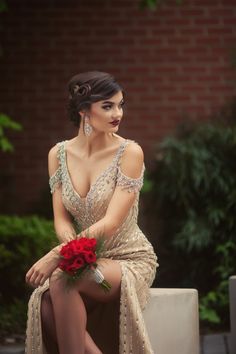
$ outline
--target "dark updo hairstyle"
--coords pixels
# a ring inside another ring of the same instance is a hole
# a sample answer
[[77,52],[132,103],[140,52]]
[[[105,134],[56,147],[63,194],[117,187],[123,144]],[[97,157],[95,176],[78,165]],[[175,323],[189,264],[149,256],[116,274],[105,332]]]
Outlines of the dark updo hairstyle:
[[98,71],[90,71],[88,72],[81,73],[72,77],[68,83],[69,98],[69,102],[67,107],[70,120],[73,122],[76,127],[80,127],[81,118],[80,111],[88,111],[90,108],[92,103],[102,100],[108,99],[121,90],[124,96],[124,93],[120,85],[118,84],[113,76],[107,73]]

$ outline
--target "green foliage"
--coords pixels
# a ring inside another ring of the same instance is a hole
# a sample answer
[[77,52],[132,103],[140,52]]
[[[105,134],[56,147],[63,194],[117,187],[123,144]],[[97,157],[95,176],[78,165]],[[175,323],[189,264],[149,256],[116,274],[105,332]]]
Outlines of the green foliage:
[[[8,8],[5,0],[0,0],[0,13],[5,12],[9,9]],[[0,45],[0,57],[4,56],[3,55],[3,50],[1,44]]]
[[214,306],[217,300],[217,294],[215,291],[211,291],[207,293],[207,295],[202,298],[200,304],[199,303],[200,318],[204,321],[216,324],[218,324],[220,323],[220,319],[218,315],[214,309],[211,307]]
[[228,279],[230,275],[234,274],[235,270],[236,243],[230,241],[226,241],[225,243],[216,246],[216,252],[220,257],[220,263],[213,271],[219,275],[220,282],[214,290],[208,292],[206,295],[201,298],[200,307],[200,317],[203,321],[212,323],[216,324],[220,324],[221,320],[224,316],[224,311],[228,309],[229,303],[228,293],[229,289],[229,284]]
[[1,285],[0,290],[1,301],[10,303],[27,295],[31,289],[28,288],[25,282],[25,274],[32,264],[49,251],[52,246],[57,242],[53,226],[53,222],[35,216],[29,217],[5,216],[1,215],[0,218],[0,257],[1,261],[0,266],[0,281]]
[[154,185],[153,181],[149,179],[148,173],[147,170],[145,170],[144,175],[144,181],[143,186],[140,192],[141,192],[141,195],[146,193],[151,192]]
[[234,161],[236,160],[236,127],[225,127],[221,125],[205,124],[190,131],[179,138],[168,138],[162,143],[160,147],[164,156],[159,175],[161,179],[158,189],[160,202],[174,204],[177,212],[181,211],[181,217],[178,231],[175,238],[175,243],[179,248],[190,250],[195,248],[200,250],[217,242],[231,238],[235,240],[236,236],[235,232],[236,230],[235,216],[236,208],[236,170]]
[[[200,293],[200,317],[203,322],[222,325],[226,325],[228,320],[228,277],[236,272],[236,265],[234,261],[236,257],[236,167],[236,124],[206,123],[190,127],[183,126],[175,137],[168,137],[161,143],[157,152],[157,163],[149,178],[153,185],[151,192],[151,203],[153,210],[159,217],[159,222],[162,226],[162,245],[164,249],[163,257],[167,256],[178,260],[173,266],[173,274],[179,271],[179,279],[184,285],[197,287]],[[186,275],[184,272],[184,268],[189,270]]]
[[3,12],[7,11],[8,8],[5,0],[0,0],[0,13]]
[[[0,215],[0,285],[0,314],[0,337],[7,333],[20,333],[24,332],[27,310],[26,312],[28,299],[33,289],[26,284],[25,279],[26,273],[32,265],[52,248],[58,244],[58,241],[54,229],[53,221],[38,217],[37,215],[22,217],[14,216]],[[77,232],[81,232],[75,223],[74,227]]]
[[26,329],[27,313],[27,303],[24,301],[17,299],[16,299],[12,302],[13,303],[0,305],[0,314],[1,312],[0,321],[0,338],[2,337],[3,338],[7,335],[12,335],[13,333],[18,334],[24,334]]
[[[141,8],[146,8],[146,7],[150,9],[156,9],[163,5],[167,3],[168,5],[168,0],[141,0],[140,4]],[[175,1],[177,5],[181,5],[183,2],[183,0],[175,0]]]
[[52,222],[36,216],[28,217],[23,217],[0,215],[0,284],[1,282],[0,291],[0,337],[5,335],[15,333],[24,333],[26,323],[27,309],[27,300],[32,290],[25,284],[25,275],[31,265],[50,250],[51,246],[56,243],[56,238]]
[[18,123],[13,120],[8,116],[2,113],[0,113],[0,150],[2,150],[4,152],[12,152],[14,151],[14,147],[13,146],[10,142],[8,138],[6,136],[4,130],[5,129],[17,130],[18,131],[22,130],[22,125]]

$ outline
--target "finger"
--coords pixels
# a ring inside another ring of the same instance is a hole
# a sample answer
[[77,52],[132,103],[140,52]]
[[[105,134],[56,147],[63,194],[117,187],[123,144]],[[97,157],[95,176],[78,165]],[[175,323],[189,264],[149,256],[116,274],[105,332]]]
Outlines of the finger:
[[33,273],[33,269],[31,268],[26,274],[25,279],[28,284],[29,280],[31,277]]
[[37,286],[41,285],[41,280],[43,279],[44,275],[45,274],[40,274],[35,278],[34,283],[34,285]]
[[39,271],[38,270],[34,270],[32,274],[29,276],[28,280],[29,284],[32,284],[30,285],[35,286],[35,281],[39,274]]
[[38,285],[42,286],[45,282],[47,278],[46,276],[43,276],[40,281],[40,284]]
[[26,279],[26,283],[29,285],[31,285],[31,280],[32,278],[33,280],[32,275],[28,276]]

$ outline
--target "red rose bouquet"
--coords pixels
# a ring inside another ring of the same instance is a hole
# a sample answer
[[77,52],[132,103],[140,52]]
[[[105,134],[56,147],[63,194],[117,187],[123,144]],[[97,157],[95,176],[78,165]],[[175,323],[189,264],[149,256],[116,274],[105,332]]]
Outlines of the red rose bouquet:
[[97,263],[96,262],[104,248],[104,241],[101,237],[97,239],[95,238],[82,237],[74,239],[63,246],[60,251],[60,261],[58,266],[67,276],[69,281],[73,282],[83,276],[86,272],[91,271],[93,272],[93,276],[95,281],[100,284],[104,291],[108,291],[111,289],[111,285],[105,280],[103,275],[97,267]]

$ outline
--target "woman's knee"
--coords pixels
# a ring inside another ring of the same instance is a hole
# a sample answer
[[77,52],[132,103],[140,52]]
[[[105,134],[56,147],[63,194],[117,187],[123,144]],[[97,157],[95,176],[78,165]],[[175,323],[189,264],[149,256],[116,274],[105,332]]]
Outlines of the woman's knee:
[[63,277],[61,272],[57,272],[56,270],[51,276],[49,280],[49,286],[50,298],[52,302],[56,295],[57,296],[62,293],[65,292],[65,288],[66,286],[64,277]]

